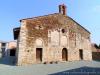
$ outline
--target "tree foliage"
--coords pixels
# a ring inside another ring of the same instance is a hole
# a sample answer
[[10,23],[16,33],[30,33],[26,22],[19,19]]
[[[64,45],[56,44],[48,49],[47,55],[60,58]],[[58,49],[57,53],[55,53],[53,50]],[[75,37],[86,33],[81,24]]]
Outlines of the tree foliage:
[[99,47],[100,50],[100,43],[98,47]]
[[95,44],[94,43],[94,47],[97,49],[100,49],[100,43],[99,45]]

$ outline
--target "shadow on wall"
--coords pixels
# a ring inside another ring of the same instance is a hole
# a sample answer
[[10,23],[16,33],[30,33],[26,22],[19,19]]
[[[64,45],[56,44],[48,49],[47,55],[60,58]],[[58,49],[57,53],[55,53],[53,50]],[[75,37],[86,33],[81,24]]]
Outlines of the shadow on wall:
[[14,57],[4,57],[0,59],[0,64],[11,65],[13,66],[16,65],[16,58]]
[[11,65],[13,66],[16,65],[16,54],[15,56],[16,52],[15,51],[17,50],[13,49],[9,49],[11,50],[7,50],[7,55],[4,56],[0,58],[0,64]]
[[83,66],[85,67],[82,67],[74,69],[64,71],[51,74],[47,74],[50,75],[100,75],[100,68],[89,67]]

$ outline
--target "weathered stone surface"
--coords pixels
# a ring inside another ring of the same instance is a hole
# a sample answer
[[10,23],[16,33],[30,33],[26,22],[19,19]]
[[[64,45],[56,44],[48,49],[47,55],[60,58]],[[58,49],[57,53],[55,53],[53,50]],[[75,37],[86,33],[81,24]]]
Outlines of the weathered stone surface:
[[[17,64],[20,65],[24,65],[36,63],[53,62],[51,61],[55,62],[56,61],[63,62],[62,59],[62,49],[65,48],[67,49],[67,55],[68,61],[79,60],[80,60],[79,51],[79,49],[82,49],[83,51],[83,60],[92,60],[91,49],[90,34],[87,30],[74,21],[74,20],[67,16],[63,15],[59,13],[57,14],[53,14],[45,16],[35,17],[37,18],[26,19],[22,20],[21,23],[20,33],[18,41],[18,53],[17,51],[18,60]],[[37,48],[41,48],[42,50],[42,61],[38,62],[36,56],[37,56],[36,51]]]

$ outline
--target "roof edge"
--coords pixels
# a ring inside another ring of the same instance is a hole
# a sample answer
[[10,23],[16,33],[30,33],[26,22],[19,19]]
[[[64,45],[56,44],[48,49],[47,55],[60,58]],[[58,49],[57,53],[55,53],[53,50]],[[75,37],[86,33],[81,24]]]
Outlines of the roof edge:
[[89,30],[88,30],[77,22],[73,19],[71,18],[72,17],[66,16],[72,20],[81,27],[85,30],[90,34],[91,34]]
[[[40,16],[29,18],[21,19],[20,22],[23,20],[28,20],[37,18],[47,16],[58,14],[60,14],[69,18],[81,27],[85,30],[90,34],[91,34],[90,31],[89,31],[77,22],[73,19],[70,17],[66,15],[64,15],[60,13],[54,13],[52,14],[51,14]],[[18,28],[18,27],[17,26],[17,28]]]

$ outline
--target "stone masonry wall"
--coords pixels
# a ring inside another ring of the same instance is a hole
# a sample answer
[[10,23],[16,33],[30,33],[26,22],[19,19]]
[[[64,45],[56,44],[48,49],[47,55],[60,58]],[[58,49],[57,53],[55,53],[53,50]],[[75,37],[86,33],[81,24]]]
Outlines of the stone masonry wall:
[[[80,60],[79,55],[79,49],[82,49],[83,51],[83,60],[92,60],[91,50],[90,47],[90,33],[89,33],[84,29],[76,23],[71,19],[70,18],[65,16],[61,14],[52,14],[54,15],[50,15],[36,18],[24,20],[22,20],[21,25],[21,27],[19,39],[18,59],[18,65],[24,65],[36,63],[41,63],[36,61],[36,48],[41,48],[43,49],[42,54],[42,63],[45,62],[58,61],[62,62],[62,49],[65,48],[67,49],[68,53],[68,61],[79,60]],[[64,32],[62,31],[63,29],[64,31]]]

